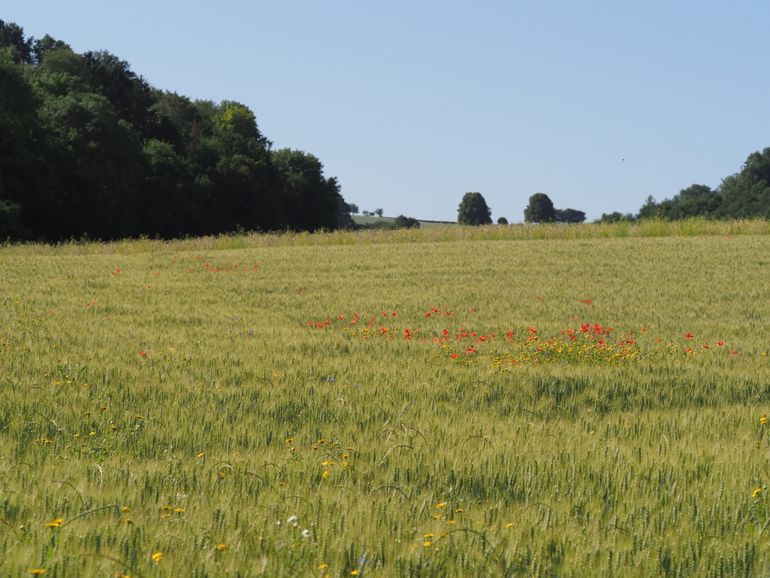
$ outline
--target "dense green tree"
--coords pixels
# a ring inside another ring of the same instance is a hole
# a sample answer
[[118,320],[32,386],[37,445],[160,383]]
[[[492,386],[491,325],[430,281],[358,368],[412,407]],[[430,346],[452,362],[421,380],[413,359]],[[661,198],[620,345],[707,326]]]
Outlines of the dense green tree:
[[668,220],[678,220],[700,216],[710,216],[718,209],[722,201],[720,193],[704,185],[695,184],[683,190],[672,198],[665,200],[658,205],[658,215]]
[[112,106],[118,118],[128,121],[142,136],[150,136],[154,118],[150,111],[154,101],[151,89],[146,81],[131,70],[129,64],[106,51],[87,52],[82,55],[82,74],[91,91],[105,96]]
[[26,237],[53,240],[86,235],[106,239],[136,235],[169,237],[237,230],[313,229],[355,226],[336,179],[325,177],[319,159],[302,151],[271,151],[271,143],[259,130],[254,113],[244,104],[228,100],[218,104],[154,89],[126,63],[107,51],[76,53],[65,43],[46,35],[40,41],[25,37],[20,26],[0,21],[0,237]]
[[713,191],[709,186],[696,184],[682,190],[672,198],[656,203],[652,197],[648,197],[645,203],[639,210],[638,218],[661,218],[673,220],[702,216],[721,219],[763,217],[770,218],[770,147],[750,154],[740,171],[723,179],[719,188]]
[[286,224],[290,229],[301,230],[333,229],[338,226],[339,186],[335,178],[326,178],[323,173],[323,165],[315,156],[296,150],[282,149],[273,153],[272,158],[280,177],[287,218]]
[[189,98],[170,92],[154,90],[153,95],[153,103],[150,112],[154,126],[152,132],[154,139],[169,143],[173,146],[178,154],[185,156],[189,155],[194,147],[198,145],[200,140],[200,131],[196,131],[201,118],[195,105]]
[[41,39],[34,40],[32,49],[35,63],[40,64],[52,52],[62,50],[72,52],[71,47],[64,42],[56,39],[47,34]]
[[536,193],[530,197],[527,206],[524,211],[524,220],[528,223],[547,223],[555,221],[555,211],[553,203],[549,197],[543,193]]
[[586,218],[585,212],[569,208],[567,209],[554,209],[554,220],[558,223],[570,223],[575,224],[584,222]]
[[770,218],[770,148],[766,148],[762,151],[750,154],[739,173],[724,178],[719,188],[722,199],[721,205],[715,212],[715,216],[722,218],[737,218],[760,217]]
[[351,205],[345,202],[341,195],[338,195],[337,227],[337,228],[348,229],[356,229],[356,224],[352,217],[353,212],[351,209]]
[[136,234],[141,230],[136,196],[144,177],[141,142],[133,127],[126,121],[117,117],[107,99],[99,94],[73,92],[64,96],[47,98],[41,105],[41,118],[49,137],[49,157],[56,179],[53,202],[49,216],[56,219],[48,224],[48,228],[60,237],[87,235],[97,238],[114,238]]
[[[653,197],[650,194],[646,199],[645,203],[640,209],[638,215],[638,219],[653,219],[661,217],[661,210],[660,205],[656,203]],[[619,213],[611,213],[614,214],[621,214]]]
[[633,214],[629,213],[623,214],[617,211],[610,213],[602,213],[601,217],[595,222],[600,223],[606,223],[629,222],[633,222],[637,219]]
[[458,207],[458,215],[457,219],[459,224],[476,226],[488,224],[492,224],[491,211],[481,193],[477,192],[467,192],[464,195]]
[[142,189],[142,211],[144,232],[167,238],[206,233],[212,230],[207,225],[207,215],[205,209],[206,192],[195,183],[194,176],[187,161],[179,155],[172,144],[152,138],[144,144],[143,152],[146,163],[146,174]]
[[34,212],[33,204],[40,204],[39,196],[47,188],[44,179],[45,169],[41,153],[41,129],[38,114],[39,103],[21,68],[14,64],[14,56],[10,47],[0,48],[0,214],[0,238],[28,236],[30,212]]
[[398,215],[394,220],[394,224],[396,228],[403,229],[420,228],[420,222],[416,219],[412,217],[408,217],[404,215]]
[[26,38],[24,34],[23,28],[14,23],[7,23],[0,19],[0,48],[9,47],[11,50],[11,56],[14,62],[21,62],[29,64],[33,62],[33,53],[34,39],[30,37]]
[[13,240],[28,239],[30,236],[30,231],[22,224],[20,206],[4,199],[0,199],[0,242],[9,239]]
[[497,220],[497,224],[502,225],[508,225],[509,223],[507,219],[507,218],[500,216]]
[[352,203],[348,203],[349,212],[354,215],[358,214],[359,212],[359,208],[357,204]]

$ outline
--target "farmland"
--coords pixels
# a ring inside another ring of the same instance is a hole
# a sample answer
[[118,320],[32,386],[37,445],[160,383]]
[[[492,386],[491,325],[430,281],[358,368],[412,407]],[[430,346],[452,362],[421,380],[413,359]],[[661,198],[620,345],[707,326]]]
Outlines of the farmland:
[[146,240],[108,244],[28,245],[0,247],[0,576],[311,576],[432,577],[459,576],[759,576],[770,566],[770,369],[767,326],[770,313],[770,226],[759,221],[599,226],[440,228],[412,231],[223,237],[164,243]]

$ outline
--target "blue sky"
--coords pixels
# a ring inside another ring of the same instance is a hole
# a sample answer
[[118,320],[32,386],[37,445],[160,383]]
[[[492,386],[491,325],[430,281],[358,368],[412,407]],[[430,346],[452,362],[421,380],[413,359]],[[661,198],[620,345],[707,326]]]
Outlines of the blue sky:
[[321,158],[327,175],[339,177],[344,198],[364,209],[384,208],[385,214],[453,220],[463,192],[481,191],[496,217],[520,222],[530,194],[545,191],[558,207],[585,210],[591,219],[609,211],[636,212],[649,194],[660,200],[695,182],[717,187],[722,178],[738,170],[749,153],[770,146],[770,63],[767,40],[770,1],[571,0],[511,1],[398,0],[376,3],[359,0],[221,0],[215,3],[135,0],[127,2],[9,0],[0,10],[0,19],[15,22],[36,38],[48,33],[69,43],[77,51],[106,49],[125,60],[154,86],[196,98],[240,101],[255,110],[260,127],[277,148],[290,147],[310,152]]

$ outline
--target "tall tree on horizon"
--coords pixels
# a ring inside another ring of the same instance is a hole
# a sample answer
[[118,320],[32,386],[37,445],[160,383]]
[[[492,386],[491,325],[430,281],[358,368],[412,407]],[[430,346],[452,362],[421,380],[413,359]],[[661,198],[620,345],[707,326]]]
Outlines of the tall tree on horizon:
[[549,223],[555,221],[555,211],[553,203],[549,197],[543,193],[535,193],[530,198],[527,206],[524,211],[524,220],[528,223]]
[[458,215],[457,219],[459,224],[476,226],[488,224],[492,224],[491,213],[491,209],[487,204],[482,194],[478,192],[467,192],[464,195],[458,207]]

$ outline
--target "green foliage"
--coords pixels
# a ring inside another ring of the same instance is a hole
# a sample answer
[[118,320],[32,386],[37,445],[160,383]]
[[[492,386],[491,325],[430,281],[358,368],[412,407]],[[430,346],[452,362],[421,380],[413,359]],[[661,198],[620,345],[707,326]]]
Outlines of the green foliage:
[[547,223],[554,222],[556,218],[554,206],[550,198],[545,193],[536,193],[530,197],[527,206],[524,211],[524,220],[528,223]]
[[341,195],[339,195],[337,201],[337,228],[341,229],[350,230],[355,229],[356,225],[352,217],[353,211],[350,204],[344,201]]
[[469,192],[464,194],[458,208],[458,212],[457,223],[465,225],[483,225],[492,223],[491,215],[491,211],[481,193],[477,192]]
[[595,222],[600,223],[613,223],[626,222],[631,223],[636,221],[636,217],[630,213],[623,214],[617,211],[610,213],[603,213],[600,218]]
[[306,230],[333,229],[337,227],[339,218],[341,197],[339,193],[339,186],[335,178],[326,178],[323,173],[323,165],[315,156],[296,150],[282,149],[272,153],[272,161],[279,174],[285,204],[284,211],[288,218],[286,224],[291,230]]
[[507,218],[500,216],[497,220],[497,224],[502,225],[507,225],[509,224]]
[[254,113],[246,106],[236,102],[226,101],[220,105],[214,121],[218,130],[224,133],[232,133],[237,135],[247,141],[256,141],[264,144],[266,142],[259,131]]
[[719,188],[715,191],[704,185],[695,184],[681,191],[672,198],[657,203],[649,196],[637,215],[641,218],[663,218],[669,220],[678,220],[702,216],[710,218],[728,219],[743,218],[770,218],[770,147],[760,152],[755,152],[749,155],[740,172],[723,179]]
[[584,222],[586,218],[585,212],[569,208],[567,209],[554,209],[554,221],[558,223],[570,223],[575,224]]
[[86,52],[81,56],[83,74],[83,78],[90,90],[105,97],[113,108],[117,117],[126,121],[142,136],[148,136],[153,120],[150,110],[154,102],[151,89],[145,80],[131,70],[129,64],[106,51],[99,52]]
[[39,40],[25,37],[21,27],[0,21],[0,199],[3,203],[3,234],[55,241],[86,236],[103,239],[143,235],[169,237],[228,232],[236,230],[311,230],[353,225],[335,178],[324,177],[319,160],[301,151],[271,153],[269,140],[260,132],[254,113],[245,105],[228,100],[217,104],[154,89],[126,63],[107,51],[76,53],[66,44],[47,35]]
[[678,220],[696,217],[707,217],[714,216],[722,203],[722,197],[719,191],[713,191],[709,186],[695,184],[682,190],[676,196],[656,204],[650,196],[639,212],[639,218],[663,218],[667,220]]
[[22,68],[15,65],[11,47],[0,48],[0,203],[3,207],[0,228],[0,238],[25,238],[29,236],[30,230],[38,215],[46,210],[45,193],[49,182],[46,177],[49,169],[43,159],[42,128],[38,113],[40,103]]
[[10,48],[10,53],[14,62],[20,62],[30,64],[33,60],[33,53],[34,39],[25,37],[23,29],[15,23],[5,22],[0,19],[0,48]]
[[420,222],[416,219],[411,217],[407,217],[403,215],[398,215],[394,220],[395,227],[401,229],[405,229],[420,228]]
[[7,240],[17,240],[26,239],[30,237],[29,231],[22,225],[19,205],[0,198],[0,242]]
[[721,205],[715,212],[716,216],[721,218],[770,217],[770,147],[760,152],[755,152],[749,155],[740,172],[724,179],[719,187],[723,201]]
[[[646,200],[644,204],[641,208],[637,216],[638,219],[645,219],[660,218],[661,216],[660,208],[651,195],[649,195]],[[621,214],[616,212],[611,214]]]
[[55,51],[65,51],[72,52],[71,47],[64,42],[56,39],[47,34],[43,38],[34,41],[33,46],[34,59],[37,64],[42,63],[44,59],[48,57],[49,54]]

